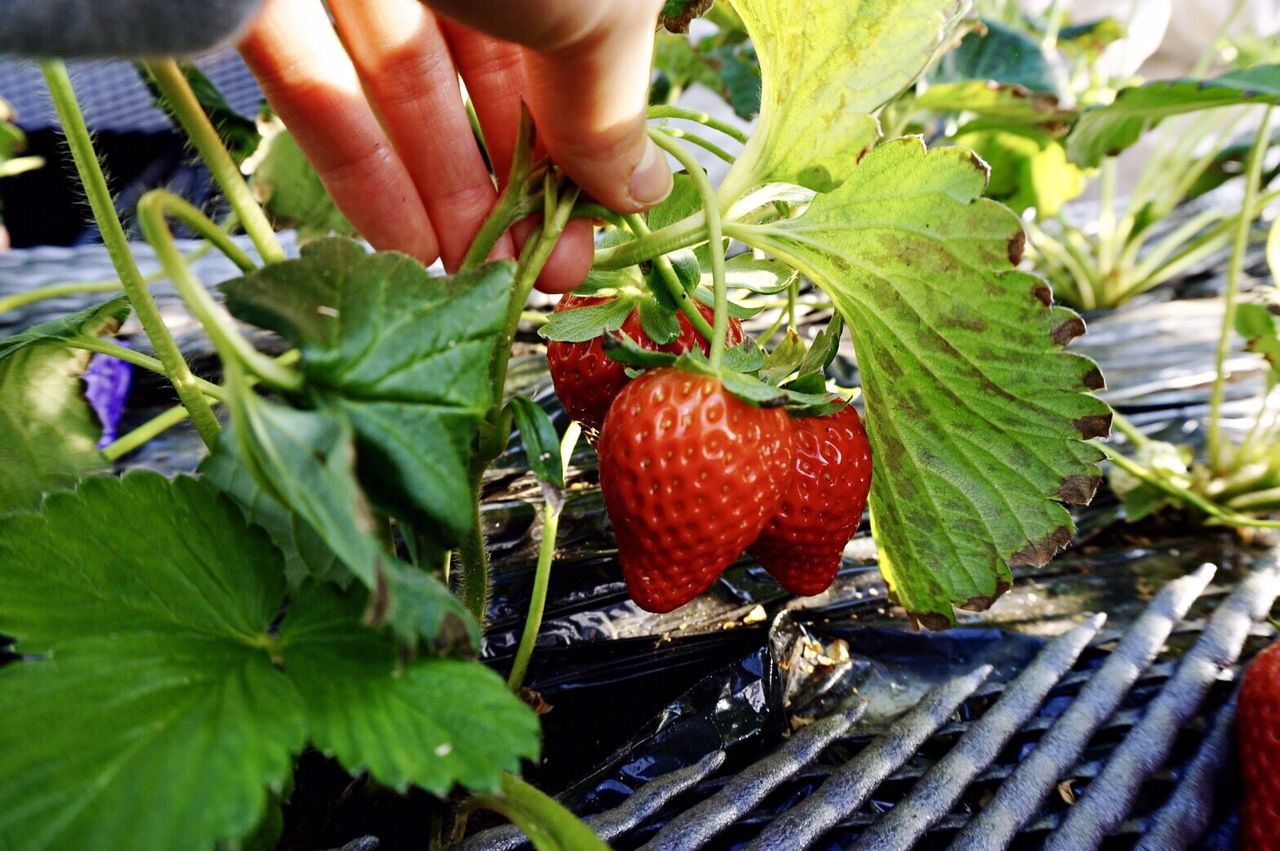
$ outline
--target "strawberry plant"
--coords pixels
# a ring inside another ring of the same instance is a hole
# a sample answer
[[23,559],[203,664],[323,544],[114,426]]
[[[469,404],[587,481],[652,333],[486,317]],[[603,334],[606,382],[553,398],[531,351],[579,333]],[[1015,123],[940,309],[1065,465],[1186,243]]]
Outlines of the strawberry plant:
[[[928,148],[920,137],[882,139],[876,111],[916,79],[949,40],[966,4],[952,0],[806,0],[802,9],[759,0],[733,0],[762,72],[759,127],[749,138],[716,120],[660,105],[650,137],[685,168],[669,200],[644,216],[618,216],[584,199],[554,165],[536,159],[531,121],[524,122],[504,191],[455,275],[433,276],[405,254],[371,253],[350,237],[318,238],[289,259],[181,69],[170,60],[147,63],[149,76],[221,186],[257,258],[186,202],[159,190],[139,202],[138,219],[168,276],[222,359],[221,383],[194,375],[172,338],[131,256],[64,68],[48,62],[44,70],[87,196],[121,280],[124,297],[0,342],[0,445],[5,448],[0,527],[0,632],[14,636],[23,659],[0,670],[0,735],[0,823],[30,847],[208,847],[266,833],[289,787],[291,761],[306,743],[390,788],[420,787],[444,798],[456,790],[511,817],[548,848],[599,847],[581,824],[517,777],[520,760],[538,757],[537,717],[476,658],[488,606],[488,558],[479,516],[481,478],[517,426],[548,502],[537,581],[545,593],[567,457],[577,432],[559,437],[537,405],[507,396],[511,344],[535,280],[570,219],[605,220],[583,299],[554,314],[543,330],[554,343],[593,346],[623,369],[594,357],[588,380],[602,382],[601,478],[625,573],[639,605],[668,610],[706,589],[729,562],[755,543],[786,585],[810,594],[829,583],[833,557],[858,521],[873,456],[869,501],[881,572],[915,623],[944,628],[958,607],[985,608],[1013,583],[1012,565],[1043,565],[1072,538],[1070,506],[1092,498],[1111,411],[1089,392],[1102,386],[1097,365],[1063,350],[1085,327],[1041,279],[1018,269],[1025,240],[1017,215],[983,196],[989,167],[967,148]],[[77,383],[89,352],[108,355],[168,377],[182,405],[99,450]],[[793,292],[801,275],[822,289],[839,315],[809,348],[791,333],[769,348],[743,338],[731,291]],[[187,418],[209,450],[196,476],[96,475],[139,444]],[[243,272],[212,296],[174,245],[170,220],[196,231]],[[857,352],[867,424],[825,385],[824,372],[846,327]],[[536,211],[542,216],[517,262],[484,263],[501,234]],[[271,359],[248,344],[231,317],[279,334],[289,351]],[[131,310],[145,330],[155,356],[113,343],[110,335]],[[846,498],[841,515],[792,528],[787,508]],[[724,181],[714,187],[681,139],[734,161]],[[536,597],[509,685],[519,686],[541,615]],[[812,575],[795,577],[777,561],[790,545],[813,562]],[[679,115],[703,125],[676,138],[662,121]],[[811,444],[827,428],[841,459]],[[828,489],[827,476],[851,477],[851,490]],[[173,800],[181,806],[137,808],[137,800]],[[818,463],[818,490],[797,481]]]

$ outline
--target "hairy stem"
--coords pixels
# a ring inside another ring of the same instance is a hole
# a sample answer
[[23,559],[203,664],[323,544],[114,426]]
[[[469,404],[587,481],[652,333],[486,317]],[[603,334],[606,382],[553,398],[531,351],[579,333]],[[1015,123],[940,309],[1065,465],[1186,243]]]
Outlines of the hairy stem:
[[64,64],[58,61],[42,62],[42,69],[82,185],[110,258],[120,278],[121,284],[164,370],[206,445],[212,447],[219,430],[217,421],[148,290],[130,251],[127,238],[114,207],[108,186]]
[[714,189],[705,173],[691,153],[666,133],[656,128],[650,128],[650,135],[658,146],[670,154],[684,166],[697,188],[702,199],[712,270],[715,300],[713,335],[710,341],[709,360],[713,370],[718,370],[723,360],[728,330],[728,304],[724,242],[719,204]]
[[1228,465],[1221,432],[1221,411],[1226,384],[1225,365],[1235,327],[1238,289],[1254,213],[1263,161],[1269,141],[1272,107],[1266,107],[1249,155],[1246,178],[1244,202],[1240,213],[1227,275],[1222,326],[1215,357],[1215,376],[1210,399],[1210,409],[1207,433],[1207,450],[1211,471],[1220,476]]
[[[66,339],[66,344],[70,347],[116,358],[127,363],[160,375],[166,375],[163,364],[157,359],[137,351],[106,340],[87,336],[77,336]],[[195,384],[205,395],[224,402],[227,397],[226,391],[221,386],[195,376]]]
[[179,294],[205,330],[224,361],[235,357],[252,372],[277,387],[296,390],[302,386],[302,376],[256,351],[235,327],[234,321],[222,306],[215,301],[194,274],[177,248],[165,216],[171,215],[194,227],[217,230],[216,225],[184,200],[166,190],[152,190],[142,197],[137,206],[138,219],[144,234],[155,250],[158,259]]
[[221,140],[182,71],[174,60],[166,59],[143,63],[158,88],[166,98],[177,120],[188,136],[241,222],[243,227],[266,263],[282,262],[286,256],[271,224]]
[[472,521],[471,530],[454,552],[460,564],[462,591],[461,598],[465,607],[483,628],[487,614],[489,595],[489,563],[481,509],[481,481],[477,476],[472,485]]

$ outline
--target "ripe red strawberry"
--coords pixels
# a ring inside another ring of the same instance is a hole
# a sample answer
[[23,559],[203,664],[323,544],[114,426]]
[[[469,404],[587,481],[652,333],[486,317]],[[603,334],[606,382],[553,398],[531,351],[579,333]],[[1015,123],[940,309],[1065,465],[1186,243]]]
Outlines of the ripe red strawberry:
[[[548,362],[555,390],[567,413],[590,430],[599,430],[612,401],[629,381],[623,365],[606,356],[603,350],[600,337],[577,343],[550,341],[547,346]],[[634,309],[619,329],[645,349],[682,354],[698,346],[704,354],[708,352],[708,343],[693,327],[683,314],[679,314],[680,336],[665,345],[655,344],[643,331],[638,313]],[[555,306],[557,312],[605,302],[609,299],[599,297],[567,295]],[[726,340],[730,347],[740,344],[744,338],[740,321],[730,318]],[[698,303],[698,309],[710,324],[713,320],[713,309]]]
[[727,392],[718,378],[665,367],[648,373],[631,382],[614,401],[605,420],[599,446],[600,483],[619,548],[619,557],[632,598],[646,611],[666,612],[685,604],[709,588],[728,565],[756,538],[775,511],[791,475],[789,444],[791,422],[783,410],[754,407]]
[[1247,851],[1275,851],[1280,848],[1280,641],[1269,646],[1256,657],[1246,670],[1238,701],[1237,718],[1237,736],[1243,778],[1242,847]]
[[868,498],[872,475],[871,450],[861,419],[851,405],[831,415],[793,419],[791,444],[794,473],[778,509],[758,539],[750,547],[750,552],[787,591],[800,596],[817,595],[828,588],[839,569],[842,550],[857,529]]

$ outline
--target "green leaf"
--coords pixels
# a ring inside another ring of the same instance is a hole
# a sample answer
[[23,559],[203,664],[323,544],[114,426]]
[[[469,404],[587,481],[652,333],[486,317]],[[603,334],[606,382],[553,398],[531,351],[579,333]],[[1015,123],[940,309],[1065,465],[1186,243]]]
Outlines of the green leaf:
[[642,298],[636,303],[643,332],[650,340],[659,345],[663,345],[673,342],[679,335],[681,330],[679,320],[673,310],[658,303],[657,298]]
[[496,789],[501,772],[518,770],[520,758],[536,759],[539,751],[539,727],[536,715],[511,692],[499,676],[478,663],[444,659],[418,659],[401,668],[396,645],[375,633],[353,627],[360,614],[359,606],[325,588],[304,588],[281,628],[286,670],[302,695],[314,746],[334,756],[353,774],[367,769],[377,782],[402,790],[412,783],[444,797],[456,782],[476,791]]
[[238,505],[249,522],[264,529],[284,555],[284,569],[290,587],[298,587],[304,579],[329,580],[344,584],[351,575],[341,560],[309,524],[298,522],[294,514],[259,485],[252,472],[237,453],[238,447],[233,426],[229,425],[220,432],[217,444],[197,468],[201,479],[229,497]]
[[880,131],[872,112],[912,83],[943,45],[965,4],[954,0],[866,0],[857,4],[841,0],[809,0],[799,3],[779,3],[774,0],[731,0],[731,4],[741,16],[758,53],[763,79],[759,127],[724,181],[734,198],[754,186],[768,182],[796,183],[819,191],[830,191],[844,180],[863,153],[875,143]]
[[652,230],[658,230],[680,221],[701,211],[702,207],[701,195],[696,184],[686,171],[674,173],[672,190],[665,200],[646,214],[647,225]]
[[643,348],[634,340],[625,333],[608,333],[600,340],[605,355],[623,365],[641,368],[657,368],[673,365],[679,358],[675,354]]
[[1084,111],[1067,139],[1067,151],[1071,161],[1086,167],[1096,167],[1105,157],[1116,155],[1135,143],[1144,132],[1170,116],[1208,109],[1245,104],[1280,104],[1280,65],[1265,65],[1231,72],[1209,80],[1183,79],[1159,81],[1120,90],[1112,104]]
[[283,227],[297,227],[301,240],[310,241],[330,234],[355,235],[355,229],[333,202],[317,173],[298,145],[293,135],[277,120],[265,129],[257,155],[250,160],[253,192],[276,225]]
[[529,399],[517,395],[509,404],[513,411],[515,422],[523,443],[531,471],[540,482],[549,484],[560,490],[565,488],[564,472],[560,454],[560,440],[553,423],[544,409]]
[[[783,263],[771,258],[758,258],[750,252],[733,256],[726,261],[726,281],[730,287],[762,295],[774,295],[785,291],[789,286],[796,273]],[[711,276],[708,272],[706,279],[709,287],[711,283]]]
[[806,348],[803,340],[794,329],[788,329],[781,342],[767,355],[763,369],[760,371],[759,378],[767,383],[776,385],[781,383],[798,369],[805,357]]
[[171,482],[152,472],[134,472],[122,479],[103,477],[86,480],[75,493],[50,495],[41,514],[17,514],[0,522],[0,632],[16,636],[19,650],[30,658],[0,670],[0,825],[26,849],[120,849],[203,848],[236,840],[256,829],[266,812],[269,789],[281,789],[307,733],[298,691],[271,662],[269,628],[286,593],[278,555],[263,532],[249,528],[237,509],[200,482],[183,476]]
[[239,510],[202,480],[134,471],[121,479],[102,477],[85,481],[76,492],[50,496],[41,513],[18,513],[0,521],[0,632],[15,636],[25,659],[0,670],[0,818],[5,838],[21,836],[23,849],[103,849],[204,848],[236,844],[263,828],[269,808],[285,791],[295,757],[308,739],[356,773],[367,769],[375,780],[402,789],[412,782],[445,797],[457,782],[481,793],[497,789],[503,773],[538,754],[538,721],[493,672],[475,662],[421,657],[406,663],[393,637],[361,628],[363,597],[309,583],[293,594],[278,634],[275,626],[287,593],[279,555],[263,531],[249,526]]
[[1270,366],[1271,381],[1280,383],[1280,325],[1277,321],[1277,311],[1280,311],[1280,305],[1271,305],[1256,303],[1242,303],[1237,306],[1235,329],[1245,340],[1247,349],[1256,352],[1264,357]]
[[68,349],[61,342],[76,335],[96,336],[117,327],[130,312],[126,301],[118,298],[103,305],[89,308],[64,318],[40,324],[0,342],[0,514],[38,506],[42,493],[70,488],[83,475],[111,467],[96,446],[102,428],[83,396],[81,377],[92,355],[85,351]]
[[301,350],[309,390],[319,404],[344,414],[357,435],[358,476],[372,499],[393,514],[411,519],[415,526],[438,526],[443,546],[464,538],[473,522],[468,473],[479,426],[493,404],[489,364],[504,325],[515,265],[503,262],[449,277],[433,277],[414,259],[394,251],[369,255],[352,240],[328,239],[305,247],[300,259],[271,265],[223,285],[229,308],[240,318],[278,332]]
[[844,329],[843,317],[837,313],[823,330],[816,337],[798,368],[801,377],[812,374],[822,376],[838,354],[840,339]]
[[[748,307],[729,300],[728,305],[728,313],[730,317],[738,319],[746,319],[754,317],[764,309],[764,304],[754,307]],[[715,308],[715,296],[713,291],[705,287],[701,287],[692,293],[693,297],[706,306]]]
[[932,627],[954,622],[953,605],[985,606],[1011,585],[1010,563],[1042,565],[1072,538],[1072,519],[1062,503],[1087,503],[1099,482],[1100,450],[1084,441],[1107,432],[1111,409],[1085,391],[1102,383],[1094,363],[1060,349],[1085,327],[1075,313],[1051,306],[1048,285],[1016,270],[1024,239],[1018,219],[1006,209],[981,197],[987,169],[964,150],[948,148],[927,153],[921,140],[913,138],[887,143],[873,150],[839,191],[818,197],[800,220],[746,230],[743,239],[792,262],[829,294],[853,333],[876,467],[871,496],[874,535],[880,551],[880,567],[897,598],[918,620]]
[[727,369],[743,373],[756,373],[764,367],[766,362],[765,355],[753,338],[747,336],[741,344],[726,349],[723,362]]
[[1125,37],[1125,26],[1110,16],[1062,28],[1058,33],[1057,42],[1060,49],[1080,51],[1093,62],[1108,46]]
[[1079,197],[1087,184],[1085,171],[1068,161],[1064,147],[1050,133],[1034,128],[1017,128],[1007,131],[961,132],[955,139],[956,144],[971,148],[991,166],[991,179],[986,195],[1006,204],[1018,213],[1034,207],[1041,218],[1055,216],[1065,203]]
[[342,413],[331,411],[300,411],[250,395],[236,400],[235,433],[239,441],[240,453],[259,485],[294,514],[294,539],[303,542],[316,535],[372,593],[367,619],[372,624],[388,623],[401,638],[412,645],[422,638],[437,652],[474,652],[479,646],[479,627],[458,600],[440,582],[386,554],[375,536],[376,524],[354,473],[354,439],[350,424]]
[[627,296],[622,296],[603,302],[551,313],[546,324],[539,329],[539,335],[548,340],[563,342],[585,342],[620,329],[636,305],[636,298]]
[[15,335],[0,340],[0,360],[4,360],[24,348],[34,344],[61,343],[78,336],[89,336],[94,337],[114,332],[129,315],[131,309],[126,298],[120,297],[99,305],[94,305],[68,315],[34,325]]
[[941,60],[933,77],[937,82],[949,82],[975,80],[1019,85],[1033,92],[1055,92],[1057,88],[1052,69],[1041,48],[1039,42],[1027,35],[993,20],[983,18],[980,29],[966,35],[956,49],[949,52]]
[[1020,85],[1004,84],[981,80],[936,84],[915,98],[915,108],[946,113],[971,113],[996,120],[1002,126],[1026,124],[1065,128],[1075,117],[1076,111],[1062,108],[1057,97],[1052,93],[1032,91]]

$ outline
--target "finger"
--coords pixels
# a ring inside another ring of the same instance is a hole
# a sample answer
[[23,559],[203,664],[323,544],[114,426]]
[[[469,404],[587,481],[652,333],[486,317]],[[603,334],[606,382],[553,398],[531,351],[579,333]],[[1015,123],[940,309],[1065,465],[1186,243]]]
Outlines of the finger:
[[[504,184],[509,171],[520,120],[521,106],[527,88],[522,47],[482,34],[446,19],[441,24],[455,61],[470,94],[482,128],[495,172]],[[594,248],[593,232],[589,221],[570,222],[538,277],[537,288],[547,292],[564,292],[579,286],[589,270]],[[521,249],[537,223],[526,219],[512,228],[517,253]]]
[[664,156],[644,133],[655,22],[663,0],[482,0],[430,0],[432,5],[465,24],[533,48],[526,56],[530,103],[541,137],[554,160],[588,193],[615,210],[632,213],[655,205],[669,193],[673,180]]
[[524,50],[518,45],[483,34],[448,19],[440,19],[440,24],[459,72],[466,86],[481,126],[495,176],[503,186],[509,174],[522,108],[528,89],[528,83],[524,65]]
[[[456,269],[496,199],[496,190],[475,140],[462,100],[455,66],[434,15],[416,0],[333,0],[330,4],[337,26],[372,103],[407,169],[435,227],[446,269]],[[510,257],[511,244],[505,237],[496,254]]]
[[330,24],[320,0],[270,0],[237,47],[259,81],[272,108],[280,115],[317,171],[332,198],[355,228],[376,248],[405,251],[425,263],[434,262],[440,250],[427,211],[413,187],[408,173],[368,106],[353,67]]

